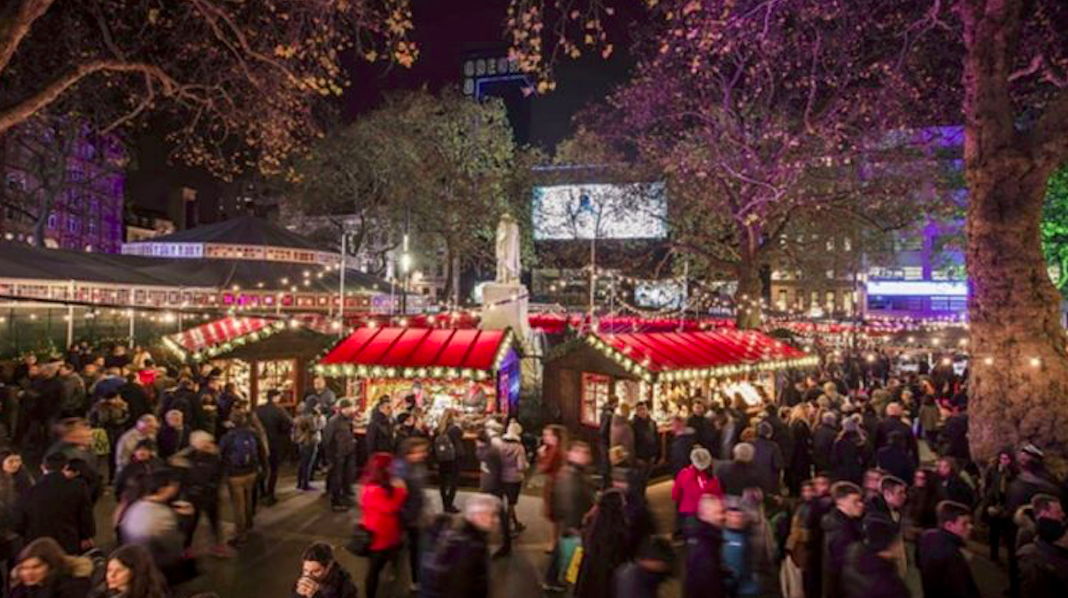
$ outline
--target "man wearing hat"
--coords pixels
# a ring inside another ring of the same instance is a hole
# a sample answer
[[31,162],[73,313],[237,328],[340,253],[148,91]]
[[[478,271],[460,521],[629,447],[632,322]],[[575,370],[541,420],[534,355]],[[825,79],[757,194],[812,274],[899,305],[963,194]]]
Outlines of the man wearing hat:
[[[1017,461],[1020,472],[1011,482],[1006,494],[1006,511],[1014,514],[1021,508],[1029,505],[1034,497],[1039,494],[1061,495],[1061,491],[1053,476],[1047,471],[1044,461],[1044,452],[1033,444],[1027,443],[1017,453]],[[1010,550],[1008,556],[1008,566],[1010,585],[1010,596],[1020,596],[1020,577],[1016,550]],[[1006,527],[1006,542],[1009,547],[1017,547],[1018,526],[1011,519]]]

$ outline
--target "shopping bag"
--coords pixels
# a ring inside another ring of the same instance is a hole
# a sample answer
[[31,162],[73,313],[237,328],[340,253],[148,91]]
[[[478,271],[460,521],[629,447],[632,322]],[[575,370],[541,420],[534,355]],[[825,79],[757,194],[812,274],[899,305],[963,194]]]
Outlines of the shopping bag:
[[558,540],[557,563],[557,569],[561,575],[566,576],[575,553],[581,545],[581,540],[579,536],[563,536]]
[[580,544],[575,550],[566,571],[565,580],[568,583],[573,585],[577,583],[580,568],[583,557],[583,548]]
[[786,558],[782,560],[780,572],[780,580],[781,590],[783,598],[805,598],[802,571],[794,562],[792,558]]

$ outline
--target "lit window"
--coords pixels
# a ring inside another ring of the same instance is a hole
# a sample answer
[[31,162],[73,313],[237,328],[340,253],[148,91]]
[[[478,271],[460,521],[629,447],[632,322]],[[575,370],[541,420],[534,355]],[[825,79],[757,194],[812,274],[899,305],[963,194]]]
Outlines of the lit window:
[[834,237],[829,237],[826,242],[826,250],[829,251],[834,251],[835,249],[835,242]]
[[784,311],[787,309],[788,299],[788,292],[784,289],[780,289],[778,293],[778,299],[777,306],[780,311]]
[[835,303],[836,303],[834,291],[827,291],[825,295],[825,306],[826,311],[831,312],[835,312]]
[[923,268],[918,266],[907,266],[903,268],[903,278],[906,280],[922,280],[923,276]]
[[832,280],[835,278],[835,274],[833,269],[828,269],[826,272],[826,278],[830,280]]
[[583,372],[582,382],[581,424],[596,427],[600,426],[600,416],[603,408],[609,397],[610,379],[606,376]]
[[846,237],[844,238],[843,239],[843,250],[848,252],[852,250],[852,243],[850,238]]

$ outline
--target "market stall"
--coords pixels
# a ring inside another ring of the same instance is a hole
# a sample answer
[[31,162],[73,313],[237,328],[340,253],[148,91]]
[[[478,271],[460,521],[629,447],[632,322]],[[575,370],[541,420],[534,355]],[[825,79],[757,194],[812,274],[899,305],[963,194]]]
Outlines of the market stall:
[[389,397],[398,411],[406,409],[405,401],[411,396],[422,411],[428,424],[432,425],[446,408],[458,409],[463,415],[463,428],[473,431],[478,429],[488,416],[506,417],[516,412],[519,392],[519,362],[513,346],[513,334],[506,330],[449,329],[368,327],[358,329],[321,359],[315,371],[332,378],[344,378],[346,385],[345,395],[356,400],[361,414],[366,415],[380,397]]
[[551,409],[557,409],[563,424],[576,436],[597,447],[602,409],[611,398],[633,405],[639,401],[646,401],[662,432],[666,433],[673,415],[689,415],[690,400],[698,396],[715,400],[733,400],[737,394],[750,404],[760,402],[762,393],[774,397],[774,373],[780,369],[816,366],[818,359],[773,338],[755,331],[718,330],[706,331],[606,334],[588,335],[554,348],[546,363],[544,379],[544,399]]
[[255,405],[264,404],[268,390],[276,389],[282,392],[281,405],[293,408],[312,383],[308,372],[316,357],[337,339],[327,331],[328,326],[324,319],[313,317],[285,319],[274,319],[250,317],[227,317],[164,338],[164,343],[185,360],[195,363],[211,362],[222,370],[225,381],[234,383]]

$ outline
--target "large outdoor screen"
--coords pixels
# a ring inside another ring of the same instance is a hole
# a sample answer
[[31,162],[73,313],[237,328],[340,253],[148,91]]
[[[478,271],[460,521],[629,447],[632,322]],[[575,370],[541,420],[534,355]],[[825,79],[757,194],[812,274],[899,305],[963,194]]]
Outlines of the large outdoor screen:
[[666,223],[667,209],[663,183],[637,183],[624,185],[602,184],[542,186],[534,188],[532,209],[533,213],[534,240],[638,239],[663,239],[667,233]]

